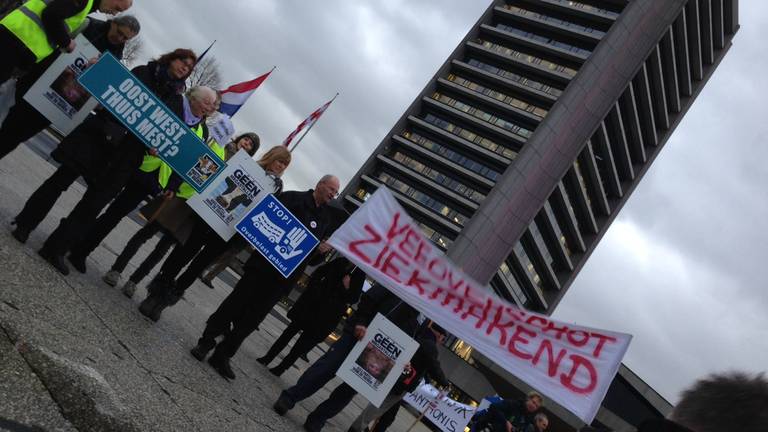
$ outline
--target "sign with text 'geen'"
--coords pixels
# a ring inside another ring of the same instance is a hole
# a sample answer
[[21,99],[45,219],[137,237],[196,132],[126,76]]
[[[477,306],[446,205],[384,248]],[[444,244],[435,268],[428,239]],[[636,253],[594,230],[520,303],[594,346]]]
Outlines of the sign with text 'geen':
[[237,232],[241,235],[279,271],[286,279],[297,268],[320,242],[273,194],[269,194],[250,210],[236,226]]
[[97,63],[86,69],[78,79],[81,85],[89,91],[95,99],[148,147],[156,149],[160,158],[198,192],[202,191],[223,169],[227,165],[201,139],[137,78],[109,53],[105,53]]
[[617,371],[631,340],[630,335],[556,321],[547,316],[521,309],[499,297],[467,276],[424,236],[420,227],[407,214],[386,187],[381,187],[331,236],[329,244],[348,258],[367,274],[392,291],[399,297],[542,394],[575,414],[587,424],[591,423]]

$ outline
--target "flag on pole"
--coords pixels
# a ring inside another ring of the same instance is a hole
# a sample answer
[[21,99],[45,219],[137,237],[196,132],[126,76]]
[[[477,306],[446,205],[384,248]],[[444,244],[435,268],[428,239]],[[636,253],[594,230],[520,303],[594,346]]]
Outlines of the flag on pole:
[[314,124],[338,95],[338,93],[334,98],[327,102],[319,108],[312,113],[305,120],[301,122],[293,132],[284,140],[283,145],[288,147],[291,142],[306,126],[311,128]]
[[275,68],[274,68],[267,73],[252,80],[236,84],[233,85],[221,91],[221,104],[219,110],[221,113],[229,115],[231,118],[240,109],[251,95],[268,77]]
[[195,61],[195,65],[199,64],[200,62],[203,58],[206,55],[216,42],[216,40],[214,40],[204,52],[198,57],[196,63]]

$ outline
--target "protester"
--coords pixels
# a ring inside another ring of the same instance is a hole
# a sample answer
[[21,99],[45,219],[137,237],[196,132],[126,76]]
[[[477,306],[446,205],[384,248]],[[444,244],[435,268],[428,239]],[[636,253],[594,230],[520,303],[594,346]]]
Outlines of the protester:
[[[303,373],[295,385],[283,391],[273,407],[279,415],[283,415],[297,403],[314,394],[331,380],[356,343],[364,337],[368,325],[376,314],[380,313],[411,337],[415,335],[419,327],[417,320],[418,312],[381,285],[376,284],[362,296],[356,312],[347,320],[341,337],[332,345],[328,351]],[[327,420],[338,414],[352,399],[357,392],[345,382],[334,389],[327,400],[322,403],[311,412],[304,423],[304,429],[311,431],[321,430]]]
[[[115,286],[119,283],[122,272],[132,258],[143,244],[159,232],[164,233],[155,247],[132,274],[121,288],[122,293],[130,298],[134,295],[137,286],[143,279],[177,242],[186,242],[193,230],[193,211],[186,204],[190,190],[185,191],[180,188],[179,192],[170,199],[160,196],[155,200],[159,203],[149,203],[146,207],[155,209],[153,214],[148,215],[148,222],[135,234],[131,237],[123,250],[116,259],[111,268],[102,278],[104,282],[111,286]],[[258,136],[254,133],[247,133],[242,135],[223,149],[212,139],[208,140],[211,148],[224,160],[228,160],[237,150],[242,149],[252,156],[258,148]],[[257,143],[255,148],[253,142]]]
[[[207,266],[230,247],[239,248],[245,240],[238,235],[226,242],[200,217],[193,213],[192,231],[196,234],[182,244],[178,244],[163,264],[158,274],[148,287],[148,296],[140,305],[139,309],[141,313],[156,322],[165,308],[175,305],[184,293]],[[282,181],[280,177],[290,163],[290,153],[284,146],[275,146],[263,155],[258,162],[273,182],[272,186],[275,193],[279,193],[282,189]],[[174,277],[188,264],[187,270],[176,281]]]
[[763,373],[752,375],[738,372],[715,374],[699,380],[682,393],[682,397],[667,419],[646,421],[639,426],[638,432],[720,432],[724,431],[745,432],[763,432],[768,430],[768,381]]
[[[103,208],[118,194],[140,167],[148,151],[144,144],[132,134],[128,134],[113,153],[107,165],[106,173],[89,184],[85,194],[68,216],[62,220],[58,227],[48,238],[38,254],[65,276],[70,270],[64,260],[64,255],[74,243],[88,233],[89,229],[93,228],[97,217]],[[195,114],[191,113],[181,94],[184,88],[184,81],[191,71],[197,58],[193,51],[182,49],[178,49],[147,65],[137,67],[132,70],[133,74],[173,112],[180,118],[189,117],[189,122],[195,125],[199,122]]]
[[[302,273],[307,261],[293,271],[290,277],[286,278],[269,262],[259,252],[251,254],[250,259],[244,264],[244,274],[231,293],[208,319],[206,327],[197,345],[191,352],[199,360],[204,359],[209,351],[215,347],[215,351],[208,361],[210,365],[226,378],[231,379],[235,377],[230,365],[230,359],[237,351],[242,343],[259,325],[274,306],[287,292]],[[332,175],[325,175],[318,182],[315,189],[303,192],[293,191],[282,193],[279,197],[280,202],[318,239],[328,238],[341,223],[336,218],[336,213],[329,209],[329,202],[337,196],[339,188],[339,179]],[[324,254],[332,249],[324,240],[317,247],[317,252]],[[215,338],[225,334],[224,340],[217,344]]]
[[536,392],[530,392],[524,401],[516,401],[509,399],[505,399],[491,404],[486,413],[479,418],[473,418],[474,427],[473,431],[504,432],[524,432],[527,426],[534,423],[534,417],[542,406],[543,400],[542,396]]
[[0,64],[0,85],[8,80],[16,68],[24,70],[45,59],[59,49],[69,52],[73,51],[76,45],[71,35],[82,26],[89,13],[97,11],[113,16],[130,8],[133,0],[92,0],[86,1],[64,0],[29,0],[8,14],[0,20],[0,47],[3,53],[3,60]]
[[[403,398],[406,392],[412,392],[419,384],[422,379],[427,376],[441,387],[449,387],[450,384],[442,370],[439,360],[438,347],[444,340],[447,334],[445,330],[433,322],[429,327],[427,327],[417,339],[419,347],[401,377],[378,408],[370,403],[353,422],[348,432],[363,432],[373,420],[380,417],[393,407],[398,405]],[[386,430],[380,428],[377,430]]]
[[339,257],[319,267],[313,272],[305,290],[288,312],[288,318],[292,321],[273,344],[265,355],[257,360],[261,364],[267,366],[291,340],[297,333],[302,333],[289,352],[278,365],[268,370],[274,375],[281,376],[303,354],[307,353],[316,345],[324,340],[337,326],[340,318],[345,314],[348,306],[358,302],[365,279],[365,273],[358,269],[345,258]]
[[549,425],[549,420],[546,414],[539,412],[534,416],[533,423],[526,426],[525,432],[545,432]]
[[[0,129],[0,160],[21,144],[40,132],[51,123],[46,117],[24,99],[25,94],[46,71],[51,64],[58,58],[60,54],[53,54],[34,66],[24,75],[17,80],[15,91],[15,103],[10,109]],[[118,59],[122,59],[125,43],[137,36],[140,30],[139,22],[132,15],[122,15],[105,22],[95,19],[89,19],[83,34],[99,52],[109,52]],[[92,116],[87,119],[94,122],[101,126],[103,119],[92,119]],[[98,148],[107,147],[99,144]],[[53,157],[58,161],[54,151]],[[87,149],[92,151],[97,149]]]

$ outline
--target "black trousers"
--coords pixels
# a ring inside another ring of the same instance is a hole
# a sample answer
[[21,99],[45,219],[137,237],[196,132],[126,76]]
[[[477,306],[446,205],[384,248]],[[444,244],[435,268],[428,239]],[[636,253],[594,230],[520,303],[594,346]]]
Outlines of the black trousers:
[[313,347],[325,339],[326,335],[320,335],[307,329],[304,329],[298,324],[291,322],[288,326],[273,344],[268,351],[263,357],[267,364],[273,360],[288,344],[295,335],[301,332],[301,334],[289,352],[275,368],[280,371],[285,371],[294,364],[299,357],[310,352]]
[[43,246],[43,251],[48,254],[63,256],[73,243],[78,239],[84,237],[93,226],[100,212],[120,191],[141,164],[145,150],[141,143],[133,139],[128,139],[118,148],[110,162],[108,173],[101,176],[88,187],[85,194],[75,207],[48,238]]
[[15,221],[18,227],[24,229],[31,231],[37,227],[51,210],[62,193],[68,189],[76,180],[80,175],[77,171],[65,165],[61,165],[55,172],[38,187],[28,199],[20,213],[15,217]]
[[3,53],[3,60],[0,64],[0,85],[8,80],[12,75],[15,69],[18,68],[23,70],[28,68],[36,63],[36,56],[14,35],[5,26],[0,26],[0,49]]
[[131,179],[102,214],[96,220],[91,228],[85,232],[84,236],[71,248],[71,253],[76,256],[84,258],[90,255],[119,223],[125,217],[138,207],[147,196],[155,193],[157,189],[152,187],[151,182],[157,182],[157,172],[146,173],[137,169]]
[[[123,250],[112,265],[111,270],[121,273],[124,271],[127,265],[143,244],[150,239],[157,233],[162,231],[161,225],[157,222],[153,221],[145,225],[131,237]],[[141,282],[153,268],[157,265],[176,242],[175,238],[171,235],[167,233],[163,233],[163,235],[155,247],[139,266],[130,276],[129,280],[135,284]]]
[[224,340],[216,346],[215,357],[231,358],[237,351],[242,343],[253,331],[257,330],[260,324],[286,291],[286,286],[290,287],[284,278],[265,261],[260,267],[246,268],[244,275],[232,291],[209,318],[199,344],[213,346],[217,336],[225,335]]
[[23,99],[17,97],[15,105],[9,110],[8,114],[0,128],[0,159],[4,158],[21,144],[34,136],[50,124],[50,121]]

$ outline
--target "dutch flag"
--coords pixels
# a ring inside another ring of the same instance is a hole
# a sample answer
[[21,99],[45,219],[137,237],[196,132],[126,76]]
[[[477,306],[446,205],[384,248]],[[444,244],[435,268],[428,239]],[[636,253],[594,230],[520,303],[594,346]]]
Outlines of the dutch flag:
[[221,91],[221,105],[218,111],[231,117],[239,110],[251,95],[268,77],[275,68],[263,75],[252,80],[236,84],[233,85]]

